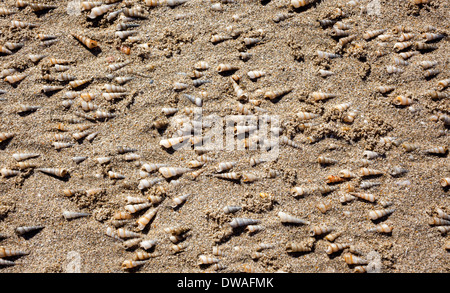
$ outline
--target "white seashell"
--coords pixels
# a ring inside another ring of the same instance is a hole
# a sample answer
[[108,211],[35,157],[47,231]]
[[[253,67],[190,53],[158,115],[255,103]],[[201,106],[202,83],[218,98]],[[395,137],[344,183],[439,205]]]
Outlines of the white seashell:
[[230,222],[230,226],[233,228],[236,228],[245,226],[259,224],[260,222],[260,220],[247,218],[232,218],[234,219]]
[[369,216],[368,214],[369,219],[374,220],[376,220],[392,213],[395,211],[395,208],[390,208],[386,209],[378,210],[373,210],[369,211]]
[[161,178],[154,178],[152,179],[144,179],[140,180],[138,187],[141,190],[146,189],[154,185],[163,181],[165,180]]
[[175,167],[160,167],[158,171],[166,178],[170,178],[172,177],[181,175],[185,173],[193,171],[194,170],[189,168]]
[[90,215],[89,213],[76,212],[72,211],[64,211],[63,213],[63,217],[68,220],[75,219],[75,218],[86,217]]
[[308,225],[309,223],[310,222],[302,219],[301,219],[280,211],[278,214],[278,216],[280,219],[282,223],[299,224]]
[[150,209],[141,216],[136,222],[138,225],[137,229],[138,228],[140,230],[144,230],[145,228],[148,224],[154,217],[156,214],[158,210],[158,208],[153,208],[151,209]]

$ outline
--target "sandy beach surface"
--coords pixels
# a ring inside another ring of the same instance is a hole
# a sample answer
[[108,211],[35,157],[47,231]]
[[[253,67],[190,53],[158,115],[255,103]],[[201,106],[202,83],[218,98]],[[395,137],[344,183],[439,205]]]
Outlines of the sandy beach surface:
[[[170,1],[154,6],[141,0],[117,1],[104,14],[91,19],[89,10],[82,10],[78,1],[36,1],[49,7],[35,12],[32,6],[17,7],[20,1],[5,0],[0,3],[0,46],[14,48],[0,55],[0,91],[0,135],[14,134],[0,143],[0,244],[1,248],[24,251],[28,254],[3,257],[15,265],[0,265],[0,273],[58,273],[71,272],[94,273],[192,273],[210,271],[223,272],[352,273],[356,272],[411,273],[444,273],[450,270],[448,235],[437,227],[449,227],[444,214],[450,214],[449,189],[441,185],[441,179],[450,177],[450,161],[448,156],[450,103],[449,80],[449,2],[444,0],[433,0],[418,6],[406,0],[318,0],[296,9],[289,0],[250,1],[246,0],[188,0],[177,5]],[[266,150],[240,150],[234,147],[208,151],[206,163],[176,177],[165,179],[158,170],[144,173],[143,165],[153,163],[185,168],[202,153],[198,148],[166,149],[159,142],[176,135],[200,109],[204,117],[214,115],[216,124],[235,114],[266,115],[281,127],[278,152],[267,161],[252,166],[249,159],[267,155]],[[122,228],[158,242],[153,248],[123,247],[129,242],[106,235],[109,228],[116,233]],[[155,199],[151,195],[162,199],[120,223],[114,217],[118,211],[126,212],[127,197],[139,198],[148,203]],[[233,229],[229,223],[235,218],[252,219],[265,229],[251,234],[245,226]],[[241,177],[235,180],[217,178],[217,168],[222,162],[236,162],[231,170]],[[137,252],[148,253],[144,263],[130,270],[123,269],[123,262],[134,259]],[[104,95],[111,84],[126,88],[123,96],[109,101]],[[136,222],[149,208],[158,210],[142,231]],[[342,170],[349,170],[355,176],[333,184],[325,182],[330,175],[338,176]],[[97,41],[97,46],[90,50],[71,34],[77,34]],[[68,173],[63,177],[48,175],[38,168],[64,168]],[[121,31],[135,31],[129,37],[120,39],[117,26],[121,23],[138,24]],[[280,211],[306,222],[296,224],[282,224]],[[30,164],[21,169],[13,154],[39,154],[21,162]],[[72,88],[62,73],[77,80],[90,80],[79,88]],[[139,188],[141,179],[161,178],[159,183],[144,189]],[[69,220],[63,217],[63,211],[83,212],[90,215]],[[390,210],[388,214],[377,220],[369,219],[370,210]],[[274,100],[264,97],[267,91],[291,90]],[[164,230],[172,227],[186,228],[180,239]],[[390,233],[367,231],[382,223],[393,229]],[[324,234],[312,236],[311,229],[319,225],[332,229]],[[67,62],[68,70],[58,72],[52,58]],[[380,171],[378,176],[362,177],[362,167]],[[42,226],[37,230],[19,236],[16,228]],[[236,67],[233,72],[218,73],[220,63]],[[195,66],[205,60],[206,68],[197,72],[201,77],[193,78]],[[174,209],[174,198],[189,194],[184,203]],[[184,94],[203,99],[201,107],[190,102]],[[52,36],[57,40],[49,45],[39,38],[40,34]],[[345,245],[333,254],[326,253],[332,243]],[[241,99],[234,88],[232,79],[247,95]],[[307,194],[295,196],[293,187],[307,188]],[[330,165],[317,163],[320,156],[334,160]],[[178,108],[174,115],[164,115],[162,108]],[[55,149],[55,141],[71,143],[66,148]],[[235,213],[224,213],[225,206],[239,206]],[[122,62],[128,64],[114,72],[109,66]],[[247,73],[258,70],[262,76],[252,80]],[[45,86],[63,86],[55,91],[44,93]],[[201,263],[202,255],[215,259],[215,263]],[[361,264],[347,263],[350,256],[363,260]],[[364,33],[385,29],[367,40]],[[244,182],[245,174],[255,174],[255,181]],[[321,52],[337,54],[337,58],[322,58]],[[114,77],[133,77],[120,85]],[[333,94],[325,99],[316,99],[315,93]],[[6,77],[20,78],[21,73],[26,77],[11,84]],[[381,94],[379,86],[392,86],[392,90]],[[327,240],[325,236],[335,232],[341,233],[335,239]],[[304,121],[300,112],[317,114]],[[122,179],[111,178],[108,171],[123,175]],[[428,153],[432,148],[441,148],[442,154]],[[13,27],[13,21],[21,21],[26,27]],[[373,202],[355,195],[373,195]],[[195,178],[191,177],[194,169],[204,170]],[[289,252],[293,244],[305,251]],[[93,136],[74,139],[84,131]],[[29,55],[44,55],[34,63]],[[407,105],[395,105],[400,95]],[[360,182],[375,182],[365,190]],[[174,83],[184,83],[187,87],[177,90]],[[134,12],[145,16],[127,20]],[[103,164],[96,159],[104,157],[111,159]],[[434,47],[421,51],[421,43]],[[423,61],[430,61],[430,69],[424,69]],[[110,118],[101,118],[102,113],[115,114]],[[445,220],[440,224],[432,224],[434,218]],[[320,70],[331,71],[331,75],[322,76]],[[319,187],[330,187],[329,192],[322,193]],[[434,40],[427,41],[425,34],[433,34]],[[73,157],[87,157],[77,164]],[[212,42],[216,36],[224,37],[220,42]],[[25,111],[23,106],[39,106]],[[248,112],[238,111],[241,104]],[[341,39],[352,36],[348,43]]]

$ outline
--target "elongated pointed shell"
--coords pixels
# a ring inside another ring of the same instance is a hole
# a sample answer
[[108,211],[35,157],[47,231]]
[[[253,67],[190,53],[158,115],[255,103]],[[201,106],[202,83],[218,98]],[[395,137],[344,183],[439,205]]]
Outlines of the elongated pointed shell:
[[67,169],[61,168],[39,168],[35,170],[37,170],[47,174],[53,175],[59,177],[65,177],[68,173]]
[[193,171],[194,170],[189,168],[175,167],[161,167],[158,171],[166,178],[170,178],[176,176],[181,175],[185,173]]
[[232,228],[236,228],[245,226],[259,224],[260,222],[260,220],[247,218],[234,218],[230,223],[230,225]]
[[25,255],[29,254],[29,253],[23,250],[13,249],[2,247],[0,247],[0,258],[9,257],[11,257]]
[[369,211],[369,216],[368,214],[369,219],[374,220],[376,220],[383,217],[388,215],[394,212],[395,210],[395,208],[388,208],[390,209],[375,210]]
[[280,219],[282,223],[300,224],[307,225],[309,224],[309,221],[304,220],[293,216],[284,212],[279,211],[278,216]]
[[90,215],[89,213],[76,212],[72,211],[64,211],[63,213],[63,217],[68,220],[73,219],[74,219],[82,217],[86,217]]
[[338,244],[336,243],[333,243],[329,244],[326,250],[327,255],[328,254],[332,254],[339,251],[343,250],[350,247],[350,244],[348,243],[342,243]]
[[154,209],[150,209],[143,215],[137,220],[138,228],[140,230],[144,230],[147,225],[154,217],[156,214],[158,210],[158,208],[152,208]]
[[15,230],[15,232],[19,235],[23,235],[27,233],[39,230],[44,228],[44,226],[24,226],[20,227],[17,227]]

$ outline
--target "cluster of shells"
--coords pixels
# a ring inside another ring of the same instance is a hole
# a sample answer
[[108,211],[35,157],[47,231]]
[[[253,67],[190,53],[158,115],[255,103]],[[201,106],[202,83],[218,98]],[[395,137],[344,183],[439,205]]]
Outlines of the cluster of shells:
[[[370,17],[362,1],[326,1],[302,0],[282,1],[118,0],[88,1],[51,1],[47,4],[18,0],[4,3],[0,10],[0,20],[7,33],[0,40],[0,106],[13,105],[8,121],[0,124],[1,180],[11,190],[20,190],[27,180],[37,176],[51,188],[50,192],[67,207],[57,216],[66,221],[100,222],[102,238],[121,248],[121,261],[112,265],[118,269],[152,271],[152,263],[175,258],[182,259],[190,271],[252,272],[299,271],[293,266],[303,256],[327,261],[327,266],[357,272],[393,271],[394,262],[381,244],[405,233],[395,223],[401,219],[410,200],[398,195],[430,180],[434,192],[445,194],[450,186],[448,152],[448,130],[450,123],[448,60],[437,57],[448,52],[448,27],[395,25],[383,27],[354,22],[359,14]],[[274,141],[263,139],[257,126],[237,124],[233,129],[243,146],[243,153],[210,150],[201,146],[209,139],[210,124],[192,119],[199,109],[221,115],[254,115],[270,123],[271,115],[281,118],[281,126],[270,129],[279,139]],[[199,53],[174,71],[165,61],[183,54],[183,45],[192,43],[192,34],[180,35],[168,30],[156,41],[149,36],[152,21],[169,13],[175,27],[179,21],[205,26],[191,10],[199,4],[211,15],[222,17],[217,26],[201,32],[205,49],[209,46],[233,53],[216,56]],[[263,61],[266,47],[279,41],[277,33],[296,25],[303,16],[321,10],[308,29],[322,38],[315,47],[306,48],[301,35],[290,37],[287,52],[293,63],[280,68],[265,66]],[[14,227],[15,236],[0,231],[0,239],[12,239],[0,249],[0,267],[14,267],[13,257],[25,265],[32,251],[25,250],[14,237],[44,232],[55,227],[36,222]],[[367,105],[343,92],[346,66],[361,66],[357,74],[364,86],[360,93],[374,100]],[[428,223],[445,236],[450,226],[448,200],[428,208],[433,217]],[[292,65],[307,63],[314,82],[307,84],[286,76]],[[432,162],[436,166],[423,179],[412,175],[404,160]],[[443,6],[443,1],[405,1],[400,5],[413,12]],[[76,19],[80,25],[59,31],[49,30],[52,16]],[[403,125],[428,125],[432,139],[424,140],[401,129]],[[266,11],[271,17],[253,25],[246,22],[246,9]],[[272,162],[256,155],[273,149],[275,142],[280,148],[280,157]],[[397,123],[393,125],[382,117],[385,110],[395,112]],[[33,131],[33,121],[47,125],[44,132]],[[408,91],[407,82],[421,85],[419,91]],[[1,215],[7,220],[19,211],[12,209]],[[276,108],[286,100],[293,105]],[[448,238],[443,250],[450,250]],[[165,74],[156,79],[158,69]],[[32,131],[22,129],[26,122]],[[354,238],[370,239],[363,243]],[[214,204],[204,200],[214,197]],[[238,190],[242,195],[229,194]]]

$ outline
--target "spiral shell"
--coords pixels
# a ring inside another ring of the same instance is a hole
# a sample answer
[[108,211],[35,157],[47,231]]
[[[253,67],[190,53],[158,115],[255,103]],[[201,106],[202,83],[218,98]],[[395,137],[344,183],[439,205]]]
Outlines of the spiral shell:
[[145,228],[149,222],[153,219],[156,214],[158,210],[158,208],[152,208],[154,209],[150,209],[141,216],[136,222],[138,225],[137,229],[141,230],[145,229]]
[[317,54],[319,58],[324,59],[329,59],[340,58],[341,56],[341,55],[333,53],[325,52],[326,51],[317,50]]
[[11,257],[20,256],[29,254],[29,252],[23,250],[7,248],[4,247],[0,247],[0,258]]
[[333,232],[329,234],[328,234],[323,238],[326,239],[328,241],[332,242],[342,234],[342,232],[336,231],[338,232]]
[[90,215],[89,213],[85,213],[72,211],[67,211],[67,210],[63,212],[63,217],[68,220],[74,219],[82,217],[86,217]]
[[194,170],[189,168],[175,167],[160,167],[158,171],[166,178],[170,178],[172,177],[181,175],[185,173],[193,171]]
[[201,265],[208,264],[214,264],[219,262],[220,260],[220,259],[213,257],[205,255],[200,255],[198,264]]
[[367,31],[363,33],[363,37],[365,40],[369,40],[378,36],[386,32],[388,30],[384,29],[377,29],[379,30],[375,30]]
[[90,10],[91,12],[88,16],[88,18],[93,19],[94,19],[105,14],[107,12],[115,5],[111,4],[108,4],[110,5],[103,5],[94,7]]
[[393,228],[393,227],[385,223],[380,223],[374,227],[367,230],[369,232],[376,232],[390,234],[392,232]]
[[450,84],[450,78],[448,79],[446,79],[438,81],[437,86],[438,84],[439,90],[443,90],[449,86]]
[[350,253],[344,253],[343,258],[346,263],[350,265],[363,265],[368,264],[368,262],[367,260],[360,257],[354,255]]
[[166,148],[172,148],[188,140],[189,140],[190,136],[180,136],[182,137],[177,137],[166,139],[164,139],[160,141],[160,145]]
[[125,270],[129,269],[133,269],[137,267],[142,266],[148,262],[148,260],[126,260],[122,262],[121,267],[121,268]]
[[330,227],[324,224],[320,224],[320,225],[312,227],[310,231],[310,236],[318,236],[327,234],[335,230],[334,229],[333,227]]
[[267,91],[264,96],[264,98],[272,100],[276,99],[289,93],[294,89],[292,88],[287,88],[285,89],[275,90],[271,91]]
[[361,168],[360,170],[360,174],[362,177],[375,176],[384,174],[384,172],[380,170],[369,168]]
[[10,83],[11,84],[15,84],[21,81],[27,77],[28,75],[29,74],[21,73],[23,74],[18,74],[10,75],[5,77],[4,80]]
[[232,64],[225,64],[221,63],[223,64],[219,64],[216,69],[219,72],[221,72],[234,71],[239,69],[239,67],[231,65]]
[[277,214],[280,219],[282,223],[297,224],[308,225],[309,223],[310,222],[293,216],[284,212],[281,211]]
[[17,227],[15,230],[15,231],[18,235],[22,235],[39,230],[43,229],[45,227],[40,225],[39,225],[37,226],[25,226]]
[[446,154],[448,151],[448,147],[446,146],[442,146],[438,147],[430,148],[423,151],[428,154],[441,155]]
[[338,243],[340,244],[334,243],[330,243],[332,244],[328,244],[328,246],[325,252],[328,254],[332,254],[350,247],[350,244],[348,243]]
[[440,179],[440,184],[443,188],[444,187],[450,186],[450,177],[448,177]]
[[251,225],[255,225],[260,223],[260,220],[247,218],[233,218],[233,220],[229,223],[232,228],[236,228]]
[[371,210],[368,215],[369,219],[374,220],[378,220],[378,219],[386,216],[394,212],[395,210],[395,208],[387,208],[389,209],[375,210]]
[[317,0],[291,0],[290,4],[295,8],[298,8],[306,6],[316,1]]
[[223,179],[234,180],[239,180],[241,178],[241,174],[236,172],[231,172],[227,173],[216,174],[213,176],[219,178]]
[[289,253],[308,252],[312,251],[313,245],[313,243],[311,242],[303,242],[299,243],[295,242],[288,242],[286,245],[286,251]]
[[68,170],[63,168],[37,168],[36,170],[47,174],[52,175],[59,177],[64,177],[68,174]]
[[250,79],[253,80],[260,78],[266,75],[267,74],[263,71],[259,70],[254,70],[256,71],[249,71],[247,74]]
[[375,202],[376,199],[374,195],[370,193],[353,192],[348,193],[353,196],[355,196],[361,199],[371,202]]
[[136,213],[149,207],[152,206],[152,203],[148,202],[144,202],[146,203],[134,204],[130,204],[125,206],[125,210],[126,210],[130,213]]

